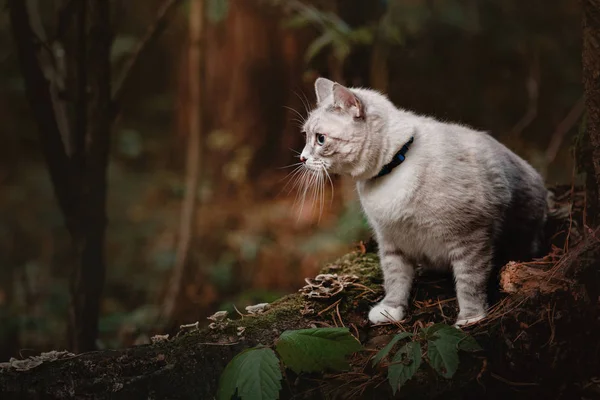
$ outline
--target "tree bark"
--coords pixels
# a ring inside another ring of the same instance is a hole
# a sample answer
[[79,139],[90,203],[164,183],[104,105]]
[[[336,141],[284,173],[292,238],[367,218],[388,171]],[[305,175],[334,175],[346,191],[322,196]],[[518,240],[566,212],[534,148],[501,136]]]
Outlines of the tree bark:
[[75,202],[70,184],[69,160],[65,151],[57,121],[54,114],[52,98],[50,90],[51,83],[45,78],[38,52],[42,44],[37,43],[32,28],[26,2],[21,0],[9,0],[8,5],[9,9],[12,33],[15,41],[22,73],[24,77],[27,99],[32,111],[34,119],[38,127],[39,135],[45,160],[59,206],[65,218],[68,229],[72,231],[72,214]]
[[[75,352],[94,350],[98,329],[99,307],[105,272],[104,251],[104,239],[106,223],[106,172],[108,160],[110,130],[112,119],[110,57],[111,37],[109,0],[80,0],[75,11],[77,23],[75,53],[64,56],[76,60],[76,88],[71,92],[76,93],[75,112],[71,119],[70,137],[61,134],[55,111],[60,108],[52,91],[56,72],[52,63],[43,64],[48,59],[39,54],[50,46],[40,42],[44,38],[34,34],[26,1],[10,0],[9,5],[12,28],[26,85],[27,97],[37,124],[43,152],[57,199],[73,243],[74,255],[71,285],[71,302],[69,324],[70,346]],[[67,146],[73,151],[67,154]]]
[[[84,152],[82,178],[79,184],[80,196],[78,222],[78,229],[74,238],[74,242],[77,255],[77,262],[73,277],[71,318],[72,340],[72,348],[77,352],[89,351],[96,348],[95,342],[97,337],[101,295],[105,278],[105,269],[104,248],[106,224],[107,171],[112,117],[110,52],[112,39],[110,24],[110,2],[106,0],[90,0],[89,9],[90,22],[89,39],[89,53],[86,57],[86,74],[89,79],[85,84],[89,89],[89,101],[85,101],[85,115],[89,115],[89,122],[86,126],[80,149]],[[79,166],[75,162],[74,169]]]
[[589,140],[589,147],[583,152],[582,157],[587,158],[583,161],[587,169],[587,184],[588,217],[591,225],[596,226],[600,224],[600,0],[583,0],[583,52],[582,56],[583,70],[583,79],[587,111],[585,139]]
[[201,136],[203,121],[203,114],[202,93],[204,85],[203,79],[204,17],[205,4],[204,0],[193,0],[190,6],[189,23],[188,66],[187,71],[188,75],[187,100],[185,107],[187,111],[187,128],[188,138],[186,160],[185,194],[182,205],[178,242],[175,263],[171,280],[165,299],[162,313],[163,317],[168,323],[173,322],[183,286],[184,273],[189,257],[195,223],[201,159],[202,153],[202,145]]
[[220,142],[227,142],[227,148],[208,147],[206,157],[207,170],[214,192],[229,195],[250,178],[268,169],[281,166],[284,160],[289,161],[289,141],[286,136],[295,135],[294,147],[302,141],[296,126],[287,123],[287,110],[283,107],[300,105],[303,100],[295,99],[294,94],[302,90],[302,47],[297,44],[302,40],[297,32],[286,30],[280,25],[280,10],[275,7],[268,7],[268,2],[252,1],[230,1],[228,14],[223,21],[207,23],[206,36],[206,97],[211,100],[205,106],[207,136],[214,132],[223,138]]

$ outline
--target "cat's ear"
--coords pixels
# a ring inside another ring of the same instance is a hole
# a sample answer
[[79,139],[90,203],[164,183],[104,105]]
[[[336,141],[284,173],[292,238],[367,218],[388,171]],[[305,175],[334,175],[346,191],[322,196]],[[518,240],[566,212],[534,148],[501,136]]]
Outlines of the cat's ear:
[[333,87],[334,104],[350,114],[355,118],[364,118],[364,109],[363,105],[356,95],[347,88],[339,84],[335,83]]
[[320,104],[327,96],[331,95],[334,84],[334,82],[330,80],[325,78],[319,77],[315,82],[315,89],[317,101],[317,104]]

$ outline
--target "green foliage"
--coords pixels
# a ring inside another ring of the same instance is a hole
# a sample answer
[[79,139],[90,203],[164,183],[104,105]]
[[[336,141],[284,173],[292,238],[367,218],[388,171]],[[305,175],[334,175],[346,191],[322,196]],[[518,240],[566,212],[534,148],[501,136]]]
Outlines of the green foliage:
[[[412,378],[421,365],[423,355],[422,344],[427,346],[427,361],[435,371],[445,378],[452,378],[459,366],[459,351],[473,352],[483,350],[473,337],[454,327],[444,324],[435,324],[429,327],[424,328],[415,336],[413,341],[406,343],[396,352],[388,366],[388,380],[394,392]],[[401,340],[413,336],[411,333],[403,332],[394,336],[390,342],[376,354],[372,361],[374,366],[378,364],[389,355],[394,346]]]
[[426,338],[433,341],[437,340],[441,340],[449,342],[453,344],[453,346],[459,350],[470,352],[481,351],[482,349],[472,336],[470,336],[461,330],[445,324],[435,324],[430,327],[422,330]]
[[344,60],[350,53],[353,46],[363,44],[369,44],[373,42],[374,38],[374,27],[363,27],[353,28],[335,14],[336,13],[322,11],[311,5],[304,4],[300,2],[292,2],[295,14],[287,22],[285,26],[291,28],[300,28],[310,26],[316,27],[321,31],[321,35],[314,40],[309,46],[305,54],[305,59],[308,63],[323,50],[328,47],[332,49],[334,56],[339,60]]
[[276,344],[276,349],[285,365],[297,373],[322,371],[327,369],[338,370],[344,370],[348,368],[346,356],[362,349],[360,343],[352,336],[347,328],[316,328],[283,332]]
[[[347,368],[346,356],[362,349],[361,345],[349,332],[348,328],[317,328],[282,332],[276,344],[277,351],[285,365],[297,373],[323,371],[329,369],[341,370]],[[219,384],[218,400],[229,400],[236,393],[243,400],[276,400],[279,396],[282,376],[278,360],[273,350],[266,347],[259,346],[254,348],[245,350],[232,359],[226,367],[221,376]]]
[[135,159],[141,156],[143,151],[143,140],[142,136],[138,130],[132,129],[122,129],[117,136],[117,148],[120,154],[126,157],[131,159]]
[[386,357],[394,346],[398,341],[406,338],[412,336],[412,334],[408,332],[402,332],[402,333],[395,335],[389,343],[383,348],[379,351],[373,359],[373,366],[374,366],[379,363],[382,359]]
[[228,13],[229,7],[229,0],[208,0],[207,5],[207,14],[209,21],[216,23],[220,22],[226,18]]
[[122,61],[123,59],[131,54],[135,48],[138,42],[138,40],[135,36],[131,35],[125,35],[117,35],[113,41],[111,48],[111,61],[114,63]]
[[441,375],[446,378],[451,378],[457,370],[459,362],[458,349],[452,341],[440,338],[432,341],[428,341],[428,356],[431,366]]
[[421,345],[417,342],[409,342],[399,349],[388,368],[388,380],[395,395],[397,389],[401,386],[413,376],[421,365],[422,355]]
[[218,395],[218,400],[229,400],[237,392],[238,396],[243,400],[263,400],[278,399],[281,388],[281,382],[282,376],[277,357],[272,349],[264,347],[256,347],[254,348],[245,350],[232,359],[225,369],[220,380]]

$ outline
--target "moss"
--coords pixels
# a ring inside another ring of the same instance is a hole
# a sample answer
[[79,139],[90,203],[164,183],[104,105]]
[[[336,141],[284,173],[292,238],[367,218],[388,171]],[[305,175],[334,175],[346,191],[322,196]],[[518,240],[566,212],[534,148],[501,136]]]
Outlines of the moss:
[[360,282],[371,289],[377,291],[381,290],[382,276],[378,255],[371,253],[362,254],[358,252],[353,252],[342,257],[335,262],[327,265],[322,271],[324,273],[335,273],[339,275],[356,275],[360,277]]
[[[358,252],[352,252],[325,266],[320,272],[342,275],[359,275],[359,285],[348,287],[340,294],[329,299],[315,300],[307,300],[299,293],[288,295],[272,303],[267,311],[255,317],[247,317],[235,319],[222,328],[212,330],[206,329],[184,335],[192,341],[217,342],[230,342],[240,340],[238,336],[238,327],[245,327],[243,337],[251,343],[271,344],[284,330],[308,328],[313,320],[326,319],[328,315],[323,315],[321,319],[317,314],[335,302],[341,299],[339,306],[340,312],[344,314],[353,314],[354,318],[363,317],[364,312],[374,300],[382,294],[381,282],[382,276],[377,255],[370,253],[362,254]],[[305,318],[302,313],[306,308],[315,310],[311,318]]]

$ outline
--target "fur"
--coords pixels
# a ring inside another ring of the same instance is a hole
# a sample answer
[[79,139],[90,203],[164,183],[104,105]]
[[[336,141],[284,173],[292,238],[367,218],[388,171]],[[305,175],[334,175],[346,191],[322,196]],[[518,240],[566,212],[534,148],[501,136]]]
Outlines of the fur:
[[[459,306],[458,326],[484,319],[488,307],[486,290],[494,265],[509,259],[525,259],[537,255],[541,248],[547,211],[547,191],[541,177],[529,164],[486,133],[453,123],[446,123],[397,108],[384,95],[370,89],[348,88],[320,77],[315,84],[318,105],[310,113],[303,126],[306,137],[306,144],[301,155],[305,168],[316,173],[328,172],[352,177],[355,181],[361,204],[376,237],[384,278],[385,298],[368,313],[372,324],[404,319],[407,312],[410,289],[417,265],[427,268],[451,269],[454,275]],[[411,137],[415,137],[405,161],[385,176],[374,178]],[[319,144],[317,135],[325,135],[324,143]]]

